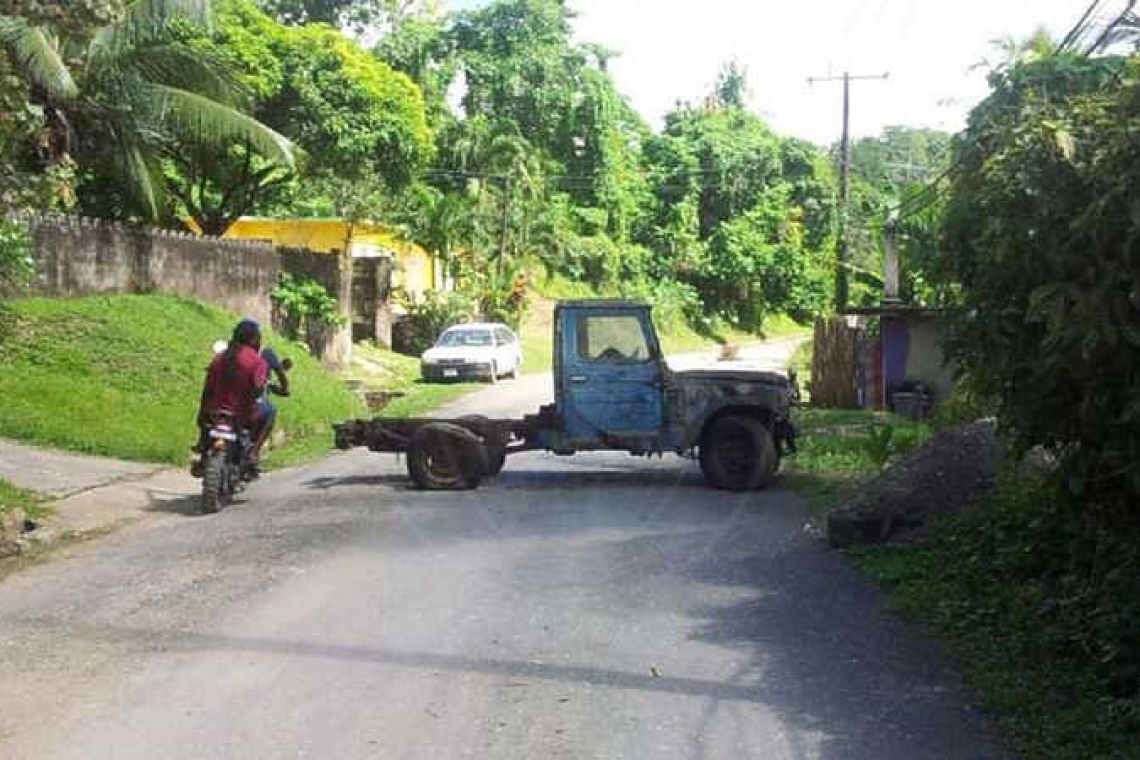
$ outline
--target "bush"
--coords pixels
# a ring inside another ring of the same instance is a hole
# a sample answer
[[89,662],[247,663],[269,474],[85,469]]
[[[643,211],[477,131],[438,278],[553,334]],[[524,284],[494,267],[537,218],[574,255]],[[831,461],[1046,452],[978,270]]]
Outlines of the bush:
[[1062,759],[1135,757],[1135,737],[1140,728],[1140,535],[1134,530],[1108,530],[1095,526],[1056,493],[1009,471],[1001,477],[999,492],[992,503],[939,525],[929,542],[871,550],[863,559],[864,568],[894,590],[897,604],[945,636],[963,664],[970,684],[981,691],[993,714],[1024,756]]
[[468,295],[458,292],[445,292],[429,291],[422,300],[407,303],[407,315],[396,323],[393,329],[393,348],[400,353],[418,356],[433,345],[441,332],[452,325],[470,321],[476,316],[473,300]]
[[33,242],[27,225],[22,222],[11,219],[0,219],[0,297],[10,297],[24,292],[33,280],[35,273],[33,255]]
[[323,285],[311,279],[295,280],[289,273],[282,273],[277,286],[270,295],[275,308],[275,324],[289,339],[305,342],[314,354],[320,353],[329,328],[343,326],[348,320],[340,313],[337,299],[331,295]]

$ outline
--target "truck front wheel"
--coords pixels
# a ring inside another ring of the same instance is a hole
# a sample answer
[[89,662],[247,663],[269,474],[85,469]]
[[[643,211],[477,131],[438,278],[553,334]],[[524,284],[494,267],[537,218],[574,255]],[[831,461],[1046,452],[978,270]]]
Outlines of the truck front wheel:
[[410,441],[407,454],[407,466],[410,477],[421,488],[432,490],[455,490],[476,488],[487,470],[486,454],[480,442],[468,431],[458,426],[446,423],[431,423],[417,429]]
[[758,420],[748,417],[729,415],[716,420],[703,436],[700,448],[700,462],[703,474],[711,486],[721,489],[735,491],[747,491],[760,489],[768,485],[773,478],[777,467],[776,451],[770,431]]

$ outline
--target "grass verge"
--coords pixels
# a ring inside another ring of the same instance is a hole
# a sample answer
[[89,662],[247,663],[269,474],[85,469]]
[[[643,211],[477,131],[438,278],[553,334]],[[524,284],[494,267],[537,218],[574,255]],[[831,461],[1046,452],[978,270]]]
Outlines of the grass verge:
[[[786,483],[806,498],[814,516],[821,517],[868,478],[876,474],[891,460],[923,442],[932,433],[927,423],[911,421],[888,412],[864,410],[844,410],[801,407],[793,412],[793,420],[797,428],[798,452],[788,460],[785,471]],[[883,445],[881,433],[889,428],[889,442]]]
[[43,517],[48,510],[44,505],[45,499],[33,492],[18,487],[7,481],[0,479],[0,516],[13,509],[23,509],[28,518],[34,520]]
[[[858,566],[886,590],[891,608],[927,627],[948,646],[965,678],[1019,756],[1055,760],[1138,758],[1135,736],[1140,735],[1140,543],[1140,528],[1097,526],[1086,506],[1075,510],[1042,480],[1006,469],[990,502],[928,526],[928,539],[920,543],[865,547],[850,552]],[[869,431],[890,423],[897,454],[919,443],[931,432],[926,426],[885,414],[860,411],[801,409],[795,413],[801,434],[800,453],[788,463],[788,484],[806,496],[817,519],[880,469],[882,450],[877,450]]]
[[421,416],[437,407],[487,386],[483,383],[425,383],[421,377],[419,359],[379,348],[369,342],[354,345],[353,367],[349,373],[349,378],[360,382],[366,389],[402,394],[380,410],[379,414],[389,417],[410,417]]
[[930,540],[919,545],[880,547],[858,551],[858,564],[889,591],[891,604],[904,615],[921,622],[938,634],[955,654],[968,684],[976,691],[1020,756],[1050,760],[1123,760],[1140,756],[1137,744],[1140,728],[1140,582],[1136,569],[1140,556],[1140,530],[1089,530],[1088,515],[1061,505],[1044,491],[1009,477],[989,505],[935,526]]
[[[196,435],[194,423],[206,366],[212,358],[211,347],[215,340],[228,338],[236,318],[227,312],[190,300],[167,296],[152,295],[20,300],[10,302],[17,319],[16,330],[0,346],[6,360],[0,366],[0,436],[63,449],[132,460],[184,465]],[[264,342],[295,361],[291,376],[292,398],[274,399],[279,408],[279,423],[287,442],[268,454],[266,465],[274,467],[297,463],[331,449],[330,424],[362,413],[363,405],[338,377],[325,371],[303,348],[267,330]]]

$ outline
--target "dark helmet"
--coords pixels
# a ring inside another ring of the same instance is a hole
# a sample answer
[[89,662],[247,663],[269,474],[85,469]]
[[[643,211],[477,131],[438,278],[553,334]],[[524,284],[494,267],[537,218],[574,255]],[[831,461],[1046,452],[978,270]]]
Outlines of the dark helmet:
[[232,336],[231,343],[256,347],[260,345],[261,332],[259,323],[255,320],[248,318],[244,318],[234,328]]

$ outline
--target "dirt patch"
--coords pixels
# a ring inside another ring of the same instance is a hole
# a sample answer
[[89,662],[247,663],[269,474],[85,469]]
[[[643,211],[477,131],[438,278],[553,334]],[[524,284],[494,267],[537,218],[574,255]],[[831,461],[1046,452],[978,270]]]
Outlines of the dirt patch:
[[859,489],[851,501],[828,516],[827,536],[832,546],[843,547],[855,544],[919,538],[930,518],[963,512],[992,490],[1003,448],[992,422],[980,421],[939,432]]

